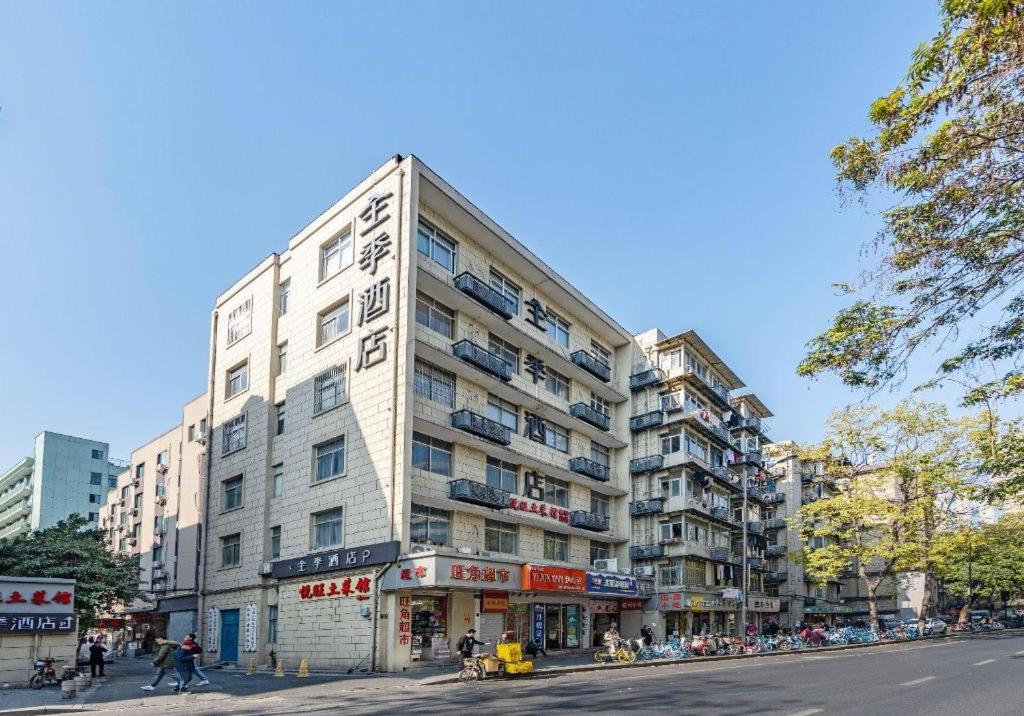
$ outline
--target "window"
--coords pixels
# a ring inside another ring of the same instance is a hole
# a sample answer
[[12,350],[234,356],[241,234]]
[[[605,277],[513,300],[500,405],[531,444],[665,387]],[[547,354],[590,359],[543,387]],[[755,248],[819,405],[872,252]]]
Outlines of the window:
[[340,546],[342,542],[342,509],[337,509],[313,515],[313,549],[319,549]]
[[667,371],[681,366],[682,362],[682,351],[678,349],[672,351],[660,354],[659,359],[659,365],[662,370]]
[[569,486],[567,482],[551,477],[544,477],[544,487],[543,500],[548,503],[563,507],[568,507],[569,503]]
[[284,487],[284,468],[282,463],[277,465],[273,466],[272,497],[279,497],[283,495]]
[[681,409],[683,396],[682,391],[669,391],[660,394],[660,410],[667,412]]
[[91,451],[92,459],[103,460],[103,450],[92,449]]
[[224,423],[223,434],[222,454],[224,455],[244,448],[246,444],[246,416],[244,413]]
[[590,402],[592,409],[610,418],[610,405],[608,401],[592,392],[591,393]]
[[429,258],[449,272],[454,273],[455,269],[456,246],[455,242],[438,229],[420,219],[417,235],[417,252]]
[[708,366],[690,353],[688,351],[685,356],[685,365],[688,367],[700,376],[706,379],[708,378]]
[[692,438],[688,435],[686,439],[686,447],[688,453],[702,460],[707,461],[708,455],[708,450],[707,445]]
[[223,511],[235,509],[242,506],[243,492],[243,476],[237,476],[223,482]]
[[[143,478],[145,474],[145,463],[141,463],[136,466],[135,471],[135,479],[139,480]],[[97,472],[93,474],[98,474]]]
[[280,435],[284,433],[285,429],[286,413],[286,401],[282,401],[275,406],[276,420],[276,435]]
[[564,453],[568,453],[569,449],[569,434],[568,430],[549,421],[545,420],[543,422],[545,429],[545,444]]
[[683,523],[680,521],[670,521],[659,523],[660,537],[661,541],[676,540],[681,540],[683,536]]
[[169,463],[169,450],[164,450],[157,455],[156,462],[158,466],[167,466]]
[[411,513],[410,538],[412,542],[445,545],[449,543],[451,516],[449,511],[431,507],[413,504]]
[[101,473],[92,472],[90,476],[90,484],[95,486],[102,485],[102,481],[103,477]]
[[122,500],[126,500],[128,496],[129,492],[129,486],[126,485],[121,488],[121,491],[120,496]]
[[341,404],[346,398],[346,376],[343,368],[333,367],[317,376],[314,380],[314,416],[323,413]]
[[119,551],[125,551],[127,547],[127,542],[126,538],[120,538],[118,543]]
[[342,437],[325,444],[316,447],[316,470],[315,481],[318,482],[340,476],[344,473],[345,461],[345,439]]
[[188,427],[188,442],[193,442],[195,439],[195,424],[193,424]]
[[412,467],[425,470],[436,474],[452,477],[452,444],[421,433],[414,432],[412,447]]
[[518,480],[518,465],[502,461],[496,458],[488,457],[486,467],[486,484],[509,492],[515,494]]
[[610,452],[609,448],[594,441],[591,441],[590,459],[599,464],[605,467],[610,467]]
[[597,560],[605,560],[609,558],[610,551],[609,544],[607,543],[591,540],[590,543],[590,564],[594,565]]
[[221,567],[231,567],[240,565],[240,534],[234,534],[220,538],[221,548]]
[[570,379],[554,370],[545,366],[546,377],[544,386],[547,390],[554,395],[568,401],[570,390]]
[[288,342],[283,342],[277,346],[277,374],[279,375],[285,373],[287,369]]
[[98,519],[98,513],[93,512],[89,512],[88,515],[88,520],[91,521],[97,521]]
[[670,433],[662,434],[660,439],[661,443],[661,454],[664,455],[675,453],[681,451],[682,441],[682,432],[678,430]]
[[544,558],[548,560],[568,562],[568,551],[569,543],[568,536],[563,534],[548,531],[544,531]]
[[506,401],[499,397],[489,393],[488,400],[487,417],[507,427],[514,432],[518,430],[518,406]]
[[682,568],[680,562],[673,562],[658,568],[658,584],[664,586],[678,585],[683,583],[681,578],[682,574]]
[[[678,497],[682,495],[684,490],[684,482],[682,476],[676,475],[664,480],[661,482],[662,497],[669,498]],[[687,487],[693,484],[688,482]]]
[[278,306],[279,314],[283,316],[288,312],[288,306],[290,287],[290,280],[284,280],[279,285]]
[[252,299],[249,298],[229,313],[227,324],[227,344],[230,345],[247,336],[251,331],[251,319]]
[[438,302],[434,299],[421,293],[417,293],[416,312],[416,322],[450,339],[454,336],[454,321],[455,315],[453,310]]
[[278,605],[268,605],[267,610],[268,617],[267,632],[267,644],[277,644]]
[[563,347],[568,348],[570,327],[568,323],[548,308],[546,316],[547,326],[547,334],[551,339]]
[[159,483],[155,485],[155,493],[157,497],[166,496],[167,491],[165,483]]
[[239,394],[248,389],[248,361],[228,371],[227,376],[226,397],[229,398]]
[[688,411],[697,411],[706,409],[707,405],[704,401],[698,398],[690,392],[686,392],[684,398],[684,408]]
[[414,368],[414,392],[418,395],[448,407],[454,407],[455,389],[455,374],[419,359],[415,359]]
[[352,236],[350,231],[346,231],[322,246],[320,250],[320,280],[324,281],[337,273],[344,268],[351,264],[353,257]]
[[609,499],[607,495],[591,490],[590,497],[590,513],[608,518],[610,515],[610,508]]
[[205,437],[207,429],[207,422],[206,418],[202,418],[200,422],[200,426],[199,431],[201,437]]
[[154,563],[163,561],[164,548],[162,546],[157,546],[152,548],[152,560]]
[[141,509],[143,505],[143,500],[144,496],[142,492],[140,492],[135,494],[133,505],[135,509]]
[[490,287],[495,290],[506,298],[506,302],[514,315],[518,315],[521,289],[507,278],[492,268],[490,271]]
[[516,524],[504,522],[497,520],[485,519],[485,550],[509,554],[517,554],[518,533]]
[[343,334],[349,329],[350,309],[349,302],[346,297],[339,303],[318,314],[318,347],[324,346]]
[[111,489],[116,488],[117,484],[117,478],[115,477],[109,477],[108,480],[108,488]]
[[611,366],[611,354],[610,350],[606,348],[598,342],[592,340],[591,343],[592,354],[596,359],[597,361],[610,368]]
[[275,526],[270,528],[270,557],[273,559],[280,557],[281,539],[281,526]]
[[689,559],[684,562],[685,576],[685,583],[689,585],[695,585],[700,586],[706,584],[706,571],[704,562],[696,560]]
[[512,372],[518,374],[519,370],[519,348],[493,334],[489,334],[488,339],[488,351],[500,358],[510,365]]

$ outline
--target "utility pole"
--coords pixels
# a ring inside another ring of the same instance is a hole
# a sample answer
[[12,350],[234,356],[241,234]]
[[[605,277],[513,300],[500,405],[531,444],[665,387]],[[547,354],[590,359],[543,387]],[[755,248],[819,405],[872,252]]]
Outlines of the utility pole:
[[741,637],[745,637],[747,620],[747,602],[749,583],[748,552],[748,536],[747,532],[748,526],[748,480],[747,467],[744,467],[741,485],[743,490],[742,513],[742,570],[741,585],[742,591],[741,596],[740,623],[738,627],[738,633]]

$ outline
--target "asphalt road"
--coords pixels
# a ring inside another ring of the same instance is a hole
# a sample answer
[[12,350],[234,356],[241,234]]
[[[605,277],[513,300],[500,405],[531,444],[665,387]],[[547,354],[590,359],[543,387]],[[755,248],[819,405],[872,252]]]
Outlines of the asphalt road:
[[[974,714],[997,716],[1024,714],[1024,632],[1016,631],[961,638],[918,642],[836,652],[809,652],[763,658],[590,672],[468,685],[420,686],[383,685],[379,688],[346,688],[345,683],[321,684],[242,697],[218,698],[213,693],[179,697],[188,714],[289,715],[299,712],[318,714],[419,714],[468,713],[474,716],[495,716],[506,713],[529,714],[582,711],[589,714],[638,713],[809,716],[820,713],[828,716],[885,714],[943,716]],[[127,704],[100,713],[125,713]],[[133,713],[149,712],[149,708],[134,708]],[[167,704],[152,710],[166,712]]]

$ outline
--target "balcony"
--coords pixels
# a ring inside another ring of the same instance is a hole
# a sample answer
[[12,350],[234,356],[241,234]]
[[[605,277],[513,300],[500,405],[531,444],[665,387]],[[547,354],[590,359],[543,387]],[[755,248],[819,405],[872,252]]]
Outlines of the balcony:
[[763,520],[763,525],[766,530],[776,530],[785,529],[787,525],[785,518],[771,518]]
[[786,545],[776,544],[774,545],[768,545],[765,550],[766,556],[772,558],[782,557],[787,555],[787,550]]
[[631,474],[638,474],[660,469],[664,466],[664,456],[660,455],[652,455],[631,460],[629,468]]
[[494,289],[489,285],[469,272],[464,272],[455,277],[454,283],[455,288],[469,296],[488,309],[507,320],[512,318],[515,314],[515,303],[498,291]]
[[766,492],[760,488],[753,485],[747,485],[747,493],[749,498],[759,501],[763,503],[766,502]]
[[631,375],[629,381],[631,391],[638,391],[662,383],[664,379],[664,373],[658,369],[650,369],[639,373]]
[[738,526],[734,519],[731,511],[728,507],[720,506],[711,507],[710,513],[711,517],[722,522],[728,523],[731,526]]
[[577,510],[570,513],[570,526],[586,530],[597,532],[604,532],[609,530],[609,520],[607,516],[602,515],[582,510]]
[[768,504],[780,504],[785,501],[786,495],[784,492],[767,492],[764,496],[764,502]]
[[634,501],[630,503],[629,507],[631,516],[640,516],[652,514],[659,514],[663,512],[664,498],[654,498],[650,499]]
[[459,479],[449,482],[449,495],[450,499],[492,509],[507,509],[509,506],[510,492],[482,483],[466,479]]
[[451,413],[451,424],[453,428],[459,429],[495,443],[508,446],[511,442],[511,434],[509,428],[495,421],[464,409]]
[[735,462],[738,464],[749,464],[760,465],[763,461],[763,456],[760,450],[752,450],[739,453]]
[[785,582],[788,580],[788,572],[783,571],[764,572],[763,578],[764,584],[777,584]]
[[705,395],[718,403],[720,407],[732,410],[733,408],[729,401],[729,392],[725,387],[713,384],[694,370],[689,366],[684,366],[681,374],[684,379],[699,390]]
[[630,431],[634,432],[660,426],[664,423],[664,413],[659,410],[646,413],[636,416],[630,418],[629,425]]
[[713,561],[736,564],[741,560],[731,552],[730,548],[721,546],[713,546],[708,548],[709,558]]
[[760,557],[754,556],[747,556],[747,562],[750,568],[757,570],[762,570],[766,568],[766,563],[764,559]]
[[569,468],[572,472],[586,476],[599,481],[606,482],[610,480],[610,468],[593,460],[583,457],[574,457],[569,460]]
[[608,430],[610,421],[609,416],[595,409],[586,403],[579,402],[569,406],[569,411],[570,415],[604,431]]
[[728,430],[724,426],[713,424],[711,415],[708,411],[701,409],[689,409],[682,413],[681,419],[689,425],[695,428],[704,435],[710,439],[718,441],[721,447],[728,449],[732,448],[731,436]]
[[636,546],[630,548],[630,560],[654,559],[663,557],[665,552],[663,545],[657,544],[650,544],[652,545]]
[[453,353],[456,357],[505,382],[510,381],[512,376],[512,367],[508,362],[469,340],[465,339],[452,344]]
[[763,535],[765,530],[765,524],[761,521],[748,521],[747,526],[747,533],[757,535]]
[[611,368],[584,350],[578,350],[570,354],[570,361],[603,382],[608,383],[611,379]]

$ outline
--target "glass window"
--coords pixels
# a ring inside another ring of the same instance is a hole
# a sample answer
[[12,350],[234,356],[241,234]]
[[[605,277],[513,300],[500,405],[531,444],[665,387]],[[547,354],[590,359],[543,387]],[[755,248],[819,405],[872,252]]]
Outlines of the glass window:
[[699,560],[688,559],[684,561],[685,568],[685,583],[689,585],[696,585],[700,586],[706,584],[706,571],[705,564]]
[[324,311],[318,315],[318,346],[325,345],[346,332],[349,327],[350,312],[349,302],[347,298],[340,303]]
[[169,463],[169,450],[164,450],[157,455],[156,462],[158,466],[167,466]]
[[108,488],[116,488],[117,484],[117,478],[115,477],[109,477],[108,480]]
[[486,483],[490,486],[505,490],[511,493],[515,494],[517,490],[518,474],[519,466],[512,463],[505,462],[495,458],[488,457],[486,467]]
[[518,531],[516,524],[504,522],[497,520],[485,519],[485,550],[509,554],[517,554]]
[[223,437],[222,454],[226,454],[244,448],[246,443],[246,417],[244,413],[226,422],[223,429]]
[[154,563],[163,561],[164,548],[161,546],[154,546],[152,549],[152,559]]
[[273,467],[272,497],[279,497],[283,495],[284,487],[284,469],[283,464],[278,464]]
[[662,522],[659,524],[660,536],[661,541],[674,540],[678,540],[682,539],[683,533],[683,525],[681,521],[672,521],[670,522]]
[[608,496],[604,494],[591,490],[590,496],[591,500],[590,511],[594,514],[606,517],[610,517],[610,505]]
[[145,463],[141,463],[136,466],[135,473],[135,479],[138,480],[143,478],[145,474]]
[[560,533],[544,531],[544,558],[548,560],[566,562],[568,561],[568,555],[569,541],[568,536]]
[[681,476],[676,475],[662,481],[661,485],[662,491],[662,497],[669,498],[682,496],[684,488],[684,482]]
[[101,473],[92,472],[90,476],[90,484],[98,486],[102,484],[103,477]]
[[248,363],[246,362],[241,365],[227,372],[227,393],[226,397],[230,398],[248,389]]
[[352,236],[350,231],[346,231],[321,247],[320,256],[320,280],[322,281],[334,275],[352,263],[353,255]]
[[126,499],[129,493],[129,486],[126,485],[121,488],[121,492],[120,495],[122,500]]
[[610,368],[611,366],[611,351],[599,343],[592,340],[591,343],[592,354],[596,359],[597,361]]
[[544,477],[544,493],[543,500],[548,503],[563,507],[568,507],[569,503],[569,486],[567,482],[551,477]]
[[339,367],[333,367],[314,378],[314,415],[320,414],[341,404],[346,398],[346,377],[344,369]]
[[240,566],[240,534],[233,534],[221,538],[221,566],[224,567]]
[[411,513],[410,538],[412,542],[445,545],[449,544],[451,516],[449,511],[421,505],[412,504]]
[[282,401],[276,405],[276,435],[284,434],[286,422],[286,401]]
[[234,509],[242,506],[243,492],[243,478],[240,476],[224,481],[223,485],[223,510],[229,510]]
[[591,441],[591,454],[590,459],[599,464],[605,467],[610,467],[610,452],[609,448],[594,441]]
[[201,436],[206,436],[207,422],[206,418],[202,418],[200,421],[200,426],[199,431]]
[[682,439],[682,432],[678,430],[670,433],[662,434],[660,439],[661,443],[661,454],[664,455],[675,453],[681,451]]
[[102,450],[92,449],[91,451],[92,459],[96,459],[101,460],[103,459],[103,454]]
[[546,316],[547,326],[547,335],[554,341],[563,347],[568,348],[569,342],[570,327],[567,321],[566,321],[553,312],[548,307]]
[[414,393],[448,407],[454,407],[455,389],[455,374],[420,359],[416,359],[414,366]]
[[549,421],[545,420],[543,422],[545,429],[545,444],[564,453],[568,453],[569,447],[569,434],[568,430]]
[[249,298],[229,313],[227,324],[227,342],[229,346],[249,334],[251,331],[252,299]]
[[519,311],[520,294],[521,290],[519,286],[500,273],[491,268],[490,273],[490,287],[504,296],[509,307],[514,315],[518,315]]
[[452,477],[452,444],[425,434],[414,432],[412,448],[412,464],[414,468],[426,470],[433,473],[445,476]]
[[287,369],[287,364],[288,346],[287,342],[283,342],[277,346],[277,359],[278,375],[285,373]]
[[593,565],[598,560],[605,560],[609,558],[610,551],[610,547],[608,543],[591,540],[590,543],[590,564]]
[[267,610],[268,617],[267,632],[267,644],[277,644],[278,612],[278,605],[268,605]]
[[512,372],[518,374],[519,370],[519,358],[520,352],[519,348],[493,334],[489,334],[488,339],[488,351],[502,359],[511,366]]
[[673,368],[676,368],[682,365],[682,353],[681,348],[667,352],[661,353],[659,357],[659,367],[666,372]]
[[281,539],[281,526],[275,526],[270,528],[270,555],[271,559],[280,557]]
[[454,336],[454,324],[455,314],[453,310],[445,306],[434,299],[421,293],[417,293],[416,314],[416,322],[450,339]]
[[340,438],[316,447],[316,474],[315,481],[321,481],[342,475],[344,471],[345,461],[345,437]]
[[570,379],[554,370],[545,366],[546,377],[545,382],[545,388],[551,393],[565,400],[569,400],[570,390]]
[[92,493],[90,492],[89,499],[90,504],[100,504],[100,495]]
[[660,409],[667,412],[681,409],[683,396],[682,391],[668,391],[660,394]]
[[419,253],[429,258],[449,272],[454,273],[455,269],[456,245],[454,241],[438,229],[421,219],[418,224],[417,241],[417,249]]
[[134,508],[139,509],[143,506],[143,500],[144,496],[142,492],[140,492],[135,495],[134,500]]
[[590,402],[592,409],[605,416],[610,418],[610,404],[606,399],[591,392]]
[[688,435],[686,439],[686,444],[687,452],[692,455],[706,461],[708,457],[708,449],[707,445],[694,439]]
[[313,515],[313,549],[319,549],[340,546],[342,542],[342,509],[337,509]]
[[488,404],[487,417],[507,427],[514,432],[518,430],[518,406],[506,401],[499,397],[489,393],[488,398]]
[[279,289],[278,306],[279,314],[283,316],[287,313],[288,307],[290,288],[290,280],[285,280],[279,284]]
[[195,425],[193,424],[188,427],[188,442],[193,442],[195,439]]

